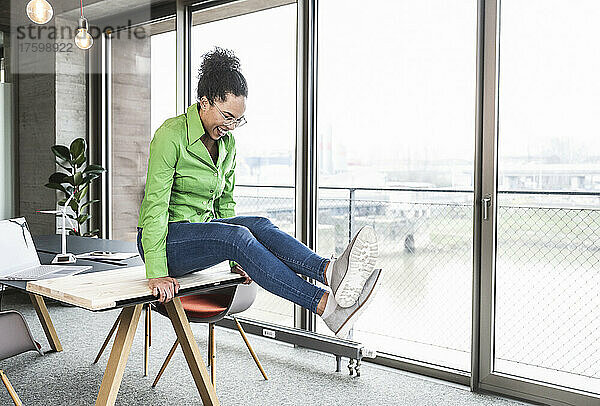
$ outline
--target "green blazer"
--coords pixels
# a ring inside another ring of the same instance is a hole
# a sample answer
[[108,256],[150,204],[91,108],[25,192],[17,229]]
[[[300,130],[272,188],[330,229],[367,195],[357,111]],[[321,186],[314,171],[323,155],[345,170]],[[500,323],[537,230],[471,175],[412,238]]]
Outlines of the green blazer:
[[138,226],[142,228],[142,245],[144,252],[147,279],[168,275],[166,252],[166,240],[169,222],[206,222],[216,218],[235,217],[233,193],[235,181],[234,171],[236,154],[235,141],[230,132],[218,140],[218,159],[215,165],[200,138],[205,132],[197,110],[197,104],[193,104],[187,109],[187,113],[166,120],[156,132],[150,144],[150,149],[144,199],[141,205]]

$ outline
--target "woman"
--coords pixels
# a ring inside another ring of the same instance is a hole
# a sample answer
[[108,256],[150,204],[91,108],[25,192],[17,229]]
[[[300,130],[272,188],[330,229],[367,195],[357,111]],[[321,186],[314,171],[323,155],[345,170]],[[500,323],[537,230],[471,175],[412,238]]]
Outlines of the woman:
[[[150,147],[145,195],[141,205],[138,227],[138,248],[145,265],[149,286],[161,302],[170,301],[179,290],[177,277],[230,260],[231,270],[245,277],[245,283],[257,282],[264,289],[304,307],[321,316],[329,328],[340,337],[344,337],[360,313],[371,299],[381,272],[374,269],[377,256],[376,235],[370,226],[359,231],[340,258],[331,260],[321,257],[262,217],[235,216],[233,198],[236,157],[235,140],[230,132],[247,122],[244,116],[248,85],[240,70],[240,62],[230,50],[217,49],[204,55],[199,74],[197,102],[188,108],[187,113],[167,120],[156,132]],[[310,277],[330,287],[331,293],[304,280],[298,274]]]

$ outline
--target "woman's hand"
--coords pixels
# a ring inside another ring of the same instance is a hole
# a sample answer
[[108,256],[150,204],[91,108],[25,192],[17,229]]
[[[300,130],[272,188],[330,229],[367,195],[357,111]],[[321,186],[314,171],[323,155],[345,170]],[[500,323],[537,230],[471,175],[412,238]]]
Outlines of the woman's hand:
[[240,266],[236,264],[236,265],[231,268],[231,272],[234,273],[236,273],[244,277],[245,279],[246,280],[242,283],[244,284],[248,284],[252,283],[252,280],[247,274]]
[[178,282],[175,278],[167,277],[160,277],[156,278],[148,279],[148,284],[154,296],[158,297],[159,302],[164,303],[171,301],[178,292],[180,286]]

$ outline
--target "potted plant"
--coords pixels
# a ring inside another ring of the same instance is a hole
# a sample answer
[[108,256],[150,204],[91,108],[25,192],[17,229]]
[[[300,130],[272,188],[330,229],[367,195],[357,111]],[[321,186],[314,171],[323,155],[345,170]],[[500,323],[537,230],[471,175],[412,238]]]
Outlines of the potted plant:
[[55,172],[49,178],[48,183],[44,185],[49,188],[61,191],[65,194],[65,198],[59,201],[58,205],[63,206],[71,198],[68,206],[73,210],[74,214],[67,213],[67,216],[76,222],[76,227],[69,228],[69,234],[72,235],[92,237],[97,235],[100,229],[95,229],[84,234],[81,233],[81,227],[86,221],[90,219],[89,208],[92,204],[101,201],[96,199],[81,203],[88,192],[90,183],[102,174],[106,170],[101,166],[91,164],[87,166],[86,144],[84,138],[77,138],[72,142],[68,148],[62,145],[54,145],[51,149],[55,156],[56,163],[68,172]]

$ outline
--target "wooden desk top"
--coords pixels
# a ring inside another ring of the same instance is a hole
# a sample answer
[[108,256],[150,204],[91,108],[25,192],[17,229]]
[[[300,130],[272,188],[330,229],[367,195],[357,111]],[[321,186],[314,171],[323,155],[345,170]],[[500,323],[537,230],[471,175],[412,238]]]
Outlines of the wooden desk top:
[[[76,275],[36,281],[27,282],[27,291],[36,294],[64,302],[93,311],[106,310],[127,305],[136,301],[140,303],[149,302],[156,300],[149,289],[144,266],[131,267]],[[231,272],[227,261],[213,267],[177,278],[180,285],[179,296],[199,290],[222,285],[234,285],[245,280],[239,275]]]

